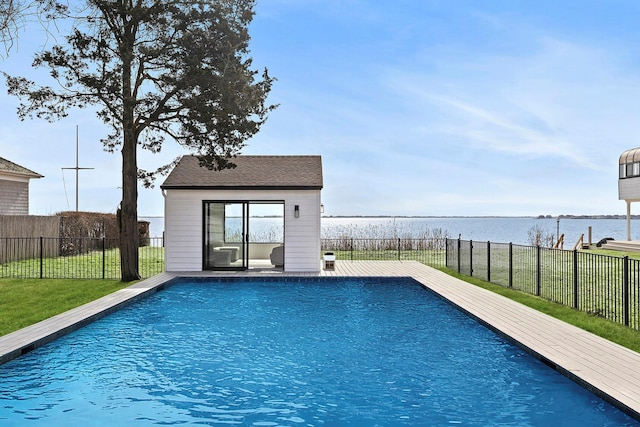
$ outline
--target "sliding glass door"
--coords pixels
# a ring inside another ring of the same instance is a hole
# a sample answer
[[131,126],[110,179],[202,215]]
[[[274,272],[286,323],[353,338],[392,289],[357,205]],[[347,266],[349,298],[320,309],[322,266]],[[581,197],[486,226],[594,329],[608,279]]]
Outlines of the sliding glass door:
[[242,270],[250,268],[284,268],[284,201],[262,201],[258,200],[246,201],[226,201],[215,200],[203,202],[203,270]]
[[248,202],[228,202],[217,201],[213,202],[204,202],[204,225],[203,266],[204,270],[242,270],[248,268],[248,252],[247,248],[248,238]]

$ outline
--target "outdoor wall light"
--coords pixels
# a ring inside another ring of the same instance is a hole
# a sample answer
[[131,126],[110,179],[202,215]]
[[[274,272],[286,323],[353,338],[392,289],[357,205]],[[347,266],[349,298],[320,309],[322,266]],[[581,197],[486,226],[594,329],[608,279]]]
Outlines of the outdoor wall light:
[[298,218],[300,213],[299,211],[300,209],[299,210],[299,205],[295,205],[294,208],[294,214],[295,218]]

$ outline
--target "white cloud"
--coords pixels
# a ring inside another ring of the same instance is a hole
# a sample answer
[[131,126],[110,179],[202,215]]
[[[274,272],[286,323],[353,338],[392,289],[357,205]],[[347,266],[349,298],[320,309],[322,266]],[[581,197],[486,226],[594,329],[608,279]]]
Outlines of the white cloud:
[[[620,151],[635,145],[635,135],[640,134],[640,126],[635,119],[640,113],[640,78],[616,66],[620,59],[601,49],[556,40],[545,37],[537,42],[538,48],[528,55],[524,53],[506,57],[490,53],[456,52],[456,56],[446,55],[438,57],[440,67],[437,72],[421,71],[429,68],[418,63],[412,68],[388,69],[385,76],[389,88],[405,98],[405,104],[414,103],[413,115],[423,120],[422,127],[432,134],[447,136],[459,146],[493,152],[497,155],[496,162],[504,162],[500,155],[519,156],[532,160],[559,159],[574,168],[586,168],[593,171],[606,172],[609,165],[603,162],[603,155],[618,156]],[[456,70],[451,77],[445,70]]]

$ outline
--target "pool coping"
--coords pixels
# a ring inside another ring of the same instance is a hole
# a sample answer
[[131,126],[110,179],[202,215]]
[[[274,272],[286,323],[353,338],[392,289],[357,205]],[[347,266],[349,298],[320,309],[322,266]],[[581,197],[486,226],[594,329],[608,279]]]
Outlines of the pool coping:
[[293,277],[410,277],[456,306],[472,317],[525,350],[541,361],[615,406],[640,421],[640,354],[499,295],[450,276],[440,271],[415,261],[336,261],[335,270],[312,273],[292,273],[275,270],[251,270],[243,272],[165,272],[78,307],[9,334],[0,337],[0,364],[7,362],[137,301],[161,290],[182,278],[195,277],[240,278]]

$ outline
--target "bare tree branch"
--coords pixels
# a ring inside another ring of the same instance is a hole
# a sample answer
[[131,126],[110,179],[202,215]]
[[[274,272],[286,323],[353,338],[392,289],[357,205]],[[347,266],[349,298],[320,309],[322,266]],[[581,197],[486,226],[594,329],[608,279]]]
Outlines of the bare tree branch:
[[52,24],[54,27],[57,20],[68,16],[69,6],[67,0],[0,0],[0,42],[4,49],[4,56],[8,56],[11,51],[15,46],[19,39],[20,33],[33,21],[38,22],[48,35],[52,35]]

